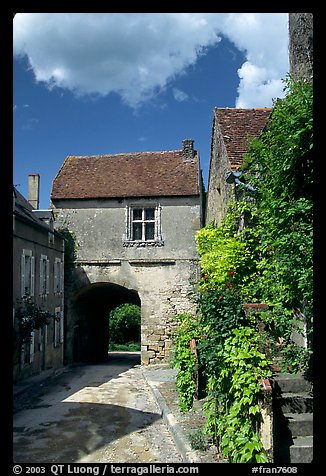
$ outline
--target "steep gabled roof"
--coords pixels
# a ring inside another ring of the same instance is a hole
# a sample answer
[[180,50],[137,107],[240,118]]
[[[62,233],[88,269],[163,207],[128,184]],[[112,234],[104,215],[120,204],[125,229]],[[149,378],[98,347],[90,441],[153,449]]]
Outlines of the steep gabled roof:
[[241,165],[243,156],[248,150],[248,142],[252,137],[260,135],[264,128],[272,112],[272,108],[252,108],[248,109],[236,108],[215,108],[214,113],[214,122],[219,124],[224,143],[231,166],[231,168],[236,169]]
[[52,190],[51,199],[82,199],[167,196],[190,196],[199,194],[199,158],[195,150],[193,159],[185,159],[182,150],[173,150],[158,152],[141,152],[106,155],[84,156],[68,156],[54,180]]

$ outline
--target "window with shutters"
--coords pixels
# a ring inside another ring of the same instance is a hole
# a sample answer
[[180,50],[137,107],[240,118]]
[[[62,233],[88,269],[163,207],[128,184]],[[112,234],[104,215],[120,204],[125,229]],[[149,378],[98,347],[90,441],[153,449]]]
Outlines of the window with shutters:
[[21,296],[34,296],[35,278],[35,259],[33,255],[31,250],[22,249],[24,250],[21,256]]
[[49,292],[49,260],[48,260],[46,255],[41,255],[40,262],[40,294],[41,296],[45,296],[50,293]]
[[157,205],[155,206],[128,206],[126,209],[125,232],[123,242],[124,246],[163,246],[164,242],[162,237],[161,226],[161,207]]
[[54,292],[55,294],[59,294],[63,292],[64,276],[64,265],[60,258],[55,258],[54,265]]

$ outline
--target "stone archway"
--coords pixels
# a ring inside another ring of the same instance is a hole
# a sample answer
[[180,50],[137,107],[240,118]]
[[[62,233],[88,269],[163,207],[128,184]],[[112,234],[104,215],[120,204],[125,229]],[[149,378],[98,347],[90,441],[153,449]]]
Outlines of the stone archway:
[[73,315],[73,335],[71,336],[72,352],[72,361],[95,362],[107,360],[108,352],[109,331],[108,320],[109,312],[120,304],[127,303],[141,305],[141,301],[137,292],[116,284],[108,282],[100,282],[98,283],[88,284],[75,291],[71,296],[71,303],[74,310]]

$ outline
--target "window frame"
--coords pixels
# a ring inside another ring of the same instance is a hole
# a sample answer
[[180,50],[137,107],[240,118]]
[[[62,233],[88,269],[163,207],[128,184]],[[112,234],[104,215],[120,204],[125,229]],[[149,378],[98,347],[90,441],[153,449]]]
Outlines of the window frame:
[[[131,204],[126,206],[125,213],[125,232],[123,236],[123,246],[147,247],[148,246],[163,246],[164,244],[161,227],[161,208],[160,204],[140,203],[142,204]],[[134,229],[134,225],[138,225],[137,224],[141,226],[141,238],[135,238]],[[153,238],[146,239],[146,234],[149,228],[149,225],[153,225]],[[141,218],[134,218],[134,210],[141,210]],[[153,210],[153,218],[146,218],[146,210]]]
[[[146,242],[155,241],[155,226],[156,222],[155,217],[155,207],[142,207],[136,208],[135,206],[132,210],[131,223],[131,237],[132,241],[142,241]],[[136,238],[136,235],[134,227],[138,225],[141,233],[141,238]],[[146,213],[147,209],[153,211],[152,218],[146,218]],[[151,238],[147,238],[148,232],[150,226],[153,227],[151,235],[154,236]],[[135,218],[135,211],[140,211],[141,217],[139,218]]]

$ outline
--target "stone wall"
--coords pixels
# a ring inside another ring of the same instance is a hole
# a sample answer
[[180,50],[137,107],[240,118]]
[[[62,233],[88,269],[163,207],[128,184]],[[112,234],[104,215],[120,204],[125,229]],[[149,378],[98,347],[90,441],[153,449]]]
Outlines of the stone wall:
[[209,192],[207,196],[206,211],[205,223],[208,224],[212,222],[217,226],[219,226],[227,211],[227,205],[230,199],[234,197],[234,186],[226,183],[226,173],[232,169],[228,158],[220,128],[215,113],[214,115],[212,133],[211,155],[210,162],[209,179],[208,188]]
[[[80,289],[87,288],[91,291],[93,285],[116,284],[120,290],[126,289],[139,295],[141,306],[141,360],[144,365],[170,360],[171,354],[171,334],[175,325],[175,314],[183,312],[194,312],[195,304],[192,297],[193,285],[198,281],[200,276],[198,255],[196,251],[195,234],[201,225],[201,207],[198,197],[184,197],[182,198],[161,198],[159,202],[161,209],[161,222],[163,243],[158,246],[140,247],[124,246],[125,225],[127,200],[93,201],[69,203],[69,208],[64,208],[65,203],[57,203],[54,209],[56,229],[67,228],[74,237],[76,247],[74,289],[72,295],[77,296]],[[79,318],[74,312],[71,305],[68,301],[67,305],[69,328],[67,332],[68,346],[73,344],[74,337],[71,330]],[[108,287],[107,292],[108,305],[113,300]],[[145,203],[155,204],[156,200]]]
[[295,79],[302,77],[310,82],[313,77],[313,13],[289,13],[289,49],[290,71]]

